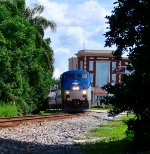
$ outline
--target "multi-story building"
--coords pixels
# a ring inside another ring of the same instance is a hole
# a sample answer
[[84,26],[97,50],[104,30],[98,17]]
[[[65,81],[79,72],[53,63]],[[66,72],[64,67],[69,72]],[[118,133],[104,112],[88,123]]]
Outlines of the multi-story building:
[[76,57],[71,57],[73,58],[69,58],[69,70],[77,70],[78,68],[78,58]]
[[[108,83],[113,84],[115,84],[120,83],[122,78],[125,73],[128,73],[126,69],[126,67],[128,64],[128,58],[123,58],[119,61],[120,60],[115,60],[113,55],[112,54],[112,50],[81,50],[77,52],[79,53],[74,54],[78,57],[68,59],[70,60],[69,61],[69,70],[77,69],[82,70],[87,70],[90,74],[91,78],[92,90],[92,101],[93,105],[97,105],[95,103],[102,98],[102,97],[107,95],[107,92],[100,87],[102,87]],[[71,66],[75,66],[76,67],[71,67]]]

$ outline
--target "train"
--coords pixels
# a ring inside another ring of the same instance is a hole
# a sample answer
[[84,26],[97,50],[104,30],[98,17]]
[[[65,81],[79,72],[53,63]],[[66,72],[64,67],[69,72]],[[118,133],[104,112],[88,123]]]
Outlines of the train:
[[48,108],[51,109],[61,109],[62,107],[61,90],[60,92],[60,90],[55,88],[56,87],[50,88],[50,92],[48,96]]
[[91,83],[90,76],[89,72],[88,72],[84,70],[70,70],[72,71],[67,71],[62,74],[61,77],[61,93],[62,103],[62,107],[64,111],[69,113],[70,112],[81,112],[85,111],[90,107],[91,101]]

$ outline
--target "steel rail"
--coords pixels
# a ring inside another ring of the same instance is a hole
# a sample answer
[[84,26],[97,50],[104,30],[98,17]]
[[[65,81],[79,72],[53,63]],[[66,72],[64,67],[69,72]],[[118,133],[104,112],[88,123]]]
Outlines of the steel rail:
[[28,116],[15,117],[5,118],[0,118],[0,127],[7,127],[19,125],[19,124],[29,122],[41,122],[47,120],[56,120],[70,118],[76,117],[82,115],[80,114],[55,114],[51,115],[44,115]]

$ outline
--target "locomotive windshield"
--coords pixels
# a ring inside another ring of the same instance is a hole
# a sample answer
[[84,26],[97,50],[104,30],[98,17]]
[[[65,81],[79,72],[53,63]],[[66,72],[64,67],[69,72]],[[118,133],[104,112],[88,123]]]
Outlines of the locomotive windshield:
[[68,71],[63,73],[62,76],[61,81],[62,87],[66,90],[72,90],[74,85],[75,84],[72,84],[77,82],[78,87],[80,87],[80,91],[82,89],[88,89],[90,86],[91,81],[90,83],[90,77],[89,72],[88,72],[81,70],[71,70],[73,71]]
[[64,78],[71,78],[69,79],[74,78],[87,78],[87,74],[66,74],[65,73]]

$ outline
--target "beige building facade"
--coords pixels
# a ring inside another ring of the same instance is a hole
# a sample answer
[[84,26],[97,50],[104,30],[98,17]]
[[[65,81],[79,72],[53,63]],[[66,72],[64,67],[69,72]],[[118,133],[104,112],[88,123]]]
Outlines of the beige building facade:
[[68,67],[69,65],[68,69],[71,70],[77,70],[78,68],[78,58],[76,57],[71,57],[73,58],[69,58],[68,61],[69,64]]

